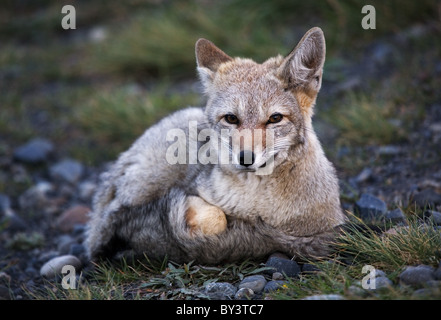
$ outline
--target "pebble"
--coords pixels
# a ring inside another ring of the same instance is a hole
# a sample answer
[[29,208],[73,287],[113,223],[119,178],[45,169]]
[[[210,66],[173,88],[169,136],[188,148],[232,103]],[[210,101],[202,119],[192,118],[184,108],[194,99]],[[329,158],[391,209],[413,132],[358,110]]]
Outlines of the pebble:
[[240,282],[239,287],[239,289],[243,288],[247,288],[252,290],[254,293],[258,293],[262,292],[267,282],[267,281],[264,276],[260,275],[253,275],[251,276],[246,277]]
[[345,300],[345,299],[342,295],[336,294],[325,294],[323,295],[316,295],[308,296],[302,299],[303,300]]
[[426,285],[430,281],[435,280],[435,270],[433,267],[426,265],[419,265],[417,266],[408,266],[399,276],[399,283],[402,285],[407,285],[418,288]]
[[81,268],[82,264],[80,260],[76,257],[71,255],[64,255],[52,259],[47,262],[41,267],[40,271],[40,275],[47,278],[50,278],[61,274],[62,268],[66,265],[70,265],[74,267],[77,271]]
[[254,291],[253,290],[249,288],[243,287],[238,290],[235,295],[235,299],[240,300],[248,300],[252,299],[255,295]]
[[88,213],[92,210],[88,207],[83,205],[75,205],[62,213],[56,221],[56,226],[61,232],[67,233],[73,231],[75,225],[81,224],[85,224],[89,221]]
[[281,280],[270,280],[272,281],[268,281],[264,288],[264,293],[268,293],[269,292],[274,291],[283,287],[283,285],[287,284],[287,281]]
[[10,290],[5,286],[4,285],[0,285],[0,300],[10,300],[11,298],[10,294]]
[[389,211],[385,214],[385,218],[386,220],[391,222],[394,224],[405,224],[406,222],[406,217],[404,213],[400,208],[396,208],[396,209]]
[[301,271],[301,270],[298,264],[293,260],[288,259],[280,256],[281,255],[278,255],[274,254],[270,256],[265,265],[267,267],[268,267],[272,268],[264,272],[272,276],[273,272],[278,272],[287,276],[288,277],[294,277],[298,276]]
[[440,226],[441,224],[441,212],[436,211],[432,210],[426,210],[424,213],[424,219],[431,222],[435,225]]
[[387,206],[385,202],[378,198],[370,194],[364,194],[361,195],[360,199],[356,202],[354,208],[355,212],[359,214],[360,218],[365,221],[379,220],[383,219],[386,214],[387,210]]
[[84,166],[79,162],[75,160],[71,159],[64,159],[54,165],[50,167],[50,173],[51,177],[55,180],[59,180],[73,184],[78,182],[83,174],[84,170]]
[[216,282],[214,283],[209,283],[205,288],[205,294],[212,300],[228,300],[233,299],[237,291],[236,287],[229,283],[225,282]]
[[434,208],[438,205],[441,205],[441,194],[438,193],[431,189],[424,189],[413,196],[413,200],[416,204],[419,207],[425,209],[428,207]]
[[34,138],[25,144],[15,149],[13,155],[14,159],[23,162],[27,163],[34,164],[47,161],[54,150],[54,145],[48,140],[40,138]]

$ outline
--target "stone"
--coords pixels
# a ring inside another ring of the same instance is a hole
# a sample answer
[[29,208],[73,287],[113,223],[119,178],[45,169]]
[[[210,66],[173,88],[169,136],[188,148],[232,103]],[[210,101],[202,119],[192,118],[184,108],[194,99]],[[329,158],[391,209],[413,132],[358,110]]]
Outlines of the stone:
[[27,163],[34,164],[47,161],[54,150],[53,144],[48,140],[40,138],[36,138],[19,147],[14,150],[13,156],[15,160]]
[[238,290],[235,295],[235,299],[240,300],[248,300],[252,299],[255,295],[254,291],[253,290],[249,288],[243,287]]
[[386,220],[391,222],[394,224],[402,223],[406,223],[406,217],[404,213],[400,208],[396,208],[396,209],[389,211],[385,214],[385,218]]
[[81,258],[81,256],[85,254],[86,250],[86,248],[81,244],[73,243],[75,244],[71,244],[69,252],[69,254],[75,256],[79,258]]
[[287,281],[281,280],[270,280],[272,281],[268,281],[264,288],[264,293],[268,293],[269,292],[274,291],[283,287],[283,285],[286,285],[287,283]]
[[416,266],[408,266],[399,276],[399,280],[401,285],[407,285],[418,288],[423,287],[426,283],[430,281],[435,280],[435,270],[433,267],[426,265],[420,265]]
[[377,291],[379,291],[383,289],[392,287],[393,284],[391,280],[385,276],[380,276],[376,278],[375,279],[375,289],[372,290]]
[[302,272],[306,274],[313,274],[321,271],[320,270],[317,266],[316,266],[312,264],[306,263],[302,265]]
[[429,221],[435,225],[440,226],[441,224],[441,212],[436,211],[432,210],[426,210],[423,215],[424,219],[427,221]]
[[233,299],[237,291],[236,287],[229,283],[225,282],[213,282],[208,284],[205,288],[205,293],[210,299],[215,300],[228,300]]
[[239,287],[239,289],[243,288],[247,288],[251,289],[254,293],[258,293],[262,292],[267,282],[264,276],[260,275],[254,275],[246,277],[240,282]]
[[271,275],[271,277],[274,272],[278,272],[283,274],[288,277],[297,277],[301,271],[299,265],[293,260],[288,259],[279,257],[280,256],[271,255],[264,266],[271,268],[271,269],[266,270],[265,273]]
[[365,168],[356,176],[355,180],[357,183],[361,183],[366,182],[372,179],[373,172],[371,168]]
[[431,189],[424,189],[413,196],[413,200],[416,204],[417,206],[421,208],[426,209],[429,207],[434,209],[437,205],[441,205],[441,194],[438,193]]
[[365,221],[379,220],[383,219],[387,211],[387,206],[385,202],[378,198],[370,194],[365,194],[361,195],[360,199],[356,202],[354,208],[355,212],[359,214],[360,218]]
[[52,178],[56,180],[59,180],[73,184],[77,183],[80,179],[83,174],[84,170],[84,166],[79,162],[75,160],[69,159],[65,159],[52,166],[49,171]]
[[342,295],[336,294],[324,294],[322,295],[318,295],[308,296],[302,299],[303,300],[345,300],[345,299]]
[[65,265],[70,265],[74,267],[77,272],[81,269],[82,265],[81,261],[76,257],[72,255],[64,255],[52,259],[48,261],[41,267],[40,271],[40,275],[47,278],[52,278],[58,275],[61,275],[62,269]]
[[272,280],[283,280],[285,278],[282,273],[278,272],[274,272],[272,275]]
[[83,205],[76,205],[63,212],[57,219],[55,224],[58,229],[63,232],[66,233],[70,232],[74,230],[75,225],[80,224],[86,224],[89,219],[88,213],[92,210],[88,207]]
[[4,285],[0,285],[0,300],[11,300],[10,290],[5,286]]

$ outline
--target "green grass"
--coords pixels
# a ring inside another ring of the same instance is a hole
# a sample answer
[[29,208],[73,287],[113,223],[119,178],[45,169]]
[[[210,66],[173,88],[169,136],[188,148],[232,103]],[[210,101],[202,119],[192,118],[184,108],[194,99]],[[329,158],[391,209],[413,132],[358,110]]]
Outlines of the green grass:
[[[395,227],[395,232],[381,235],[371,232],[360,232],[358,228],[351,227],[336,240],[334,254],[328,259],[317,261],[308,261],[319,269],[317,273],[302,274],[297,279],[288,279],[287,283],[275,291],[265,294],[264,298],[281,300],[290,299],[301,299],[312,295],[337,294],[347,299],[415,299],[411,288],[398,285],[398,276],[407,265],[425,264],[437,267],[441,258],[441,232],[430,224],[423,224],[416,216],[409,216],[406,227]],[[208,283],[225,281],[237,285],[244,277],[255,274],[262,274],[265,269],[262,263],[250,261],[213,266],[197,265],[191,262],[184,264],[177,264],[167,260],[153,261],[144,258],[129,263],[126,259],[117,263],[101,262],[96,264],[93,271],[88,271],[87,277],[83,274],[77,288],[73,290],[63,289],[60,284],[48,282],[45,289],[28,293],[32,298],[41,299],[105,300],[110,299],[209,299],[202,290]],[[394,286],[373,292],[362,288],[362,280],[367,274],[362,269],[366,264],[385,272],[388,278],[393,282]],[[434,299],[441,299],[441,290],[435,291],[427,298]]]
[[337,140],[337,145],[349,145],[353,146],[362,145],[387,145],[402,141],[404,137],[404,133],[390,121],[394,115],[394,109],[392,105],[387,102],[370,99],[363,95],[357,95],[353,94],[348,96],[347,100],[331,109],[322,117],[337,128],[339,132],[339,136]]

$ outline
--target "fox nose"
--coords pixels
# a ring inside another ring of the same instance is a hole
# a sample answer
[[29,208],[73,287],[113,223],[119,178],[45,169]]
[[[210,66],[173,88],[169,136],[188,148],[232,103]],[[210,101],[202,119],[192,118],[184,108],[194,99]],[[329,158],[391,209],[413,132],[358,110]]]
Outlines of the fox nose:
[[240,165],[247,167],[248,167],[254,163],[255,159],[255,154],[251,151],[244,150],[239,153],[239,161]]

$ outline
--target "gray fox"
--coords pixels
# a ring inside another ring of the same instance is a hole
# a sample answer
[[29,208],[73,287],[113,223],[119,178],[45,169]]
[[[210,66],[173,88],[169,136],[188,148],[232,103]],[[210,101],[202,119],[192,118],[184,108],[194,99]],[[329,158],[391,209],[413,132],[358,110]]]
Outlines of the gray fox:
[[205,108],[186,108],[169,115],[151,127],[101,175],[99,186],[95,195],[85,243],[90,260],[142,254],[154,259],[169,259],[176,262],[194,261],[209,264],[263,258],[276,251],[285,253],[293,257],[321,257],[329,254],[330,244],[347,218],[341,209],[338,182],[334,168],[325,156],[311,123],[316,97],[321,86],[325,52],[325,41],[322,29],[315,27],[306,33],[295,48],[285,58],[280,55],[259,64],[250,59],[232,58],[206,39],[199,39],[196,43],[197,68],[207,99]]

